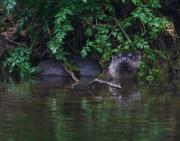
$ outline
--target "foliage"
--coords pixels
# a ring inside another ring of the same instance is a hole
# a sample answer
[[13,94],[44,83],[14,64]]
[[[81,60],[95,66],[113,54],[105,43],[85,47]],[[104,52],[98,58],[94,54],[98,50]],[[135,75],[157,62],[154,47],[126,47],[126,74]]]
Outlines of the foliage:
[[[37,48],[36,44],[40,44],[42,47],[43,35],[44,34],[48,36],[44,41],[47,48],[42,48],[39,50],[44,50],[43,53],[47,50],[48,55],[62,61],[65,66],[69,68],[72,68],[70,63],[66,59],[68,55],[75,53],[80,53],[84,57],[91,55],[97,56],[99,58],[102,65],[106,64],[111,59],[112,55],[124,51],[140,51],[143,59],[139,76],[147,76],[147,80],[150,80],[148,76],[153,77],[157,77],[156,73],[159,72],[157,66],[158,60],[162,58],[167,60],[168,58],[165,48],[159,48],[153,44],[169,23],[166,18],[160,16],[158,9],[161,7],[159,0],[124,0],[118,1],[106,0],[102,1],[96,0],[71,0],[67,1],[63,0],[54,1],[32,0],[21,0],[16,4],[20,5],[18,10],[21,14],[20,22],[22,26],[20,30],[29,29],[28,34],[31,42],[31,46],[35,49]],[[3,0],[6,5],[10,4],[10,0]],[[14,9],[7,6],[6,9]],[[38,38],[42,38],[39,42]]]
[[[5,9],[7,13],[8,14],[12,13],[14,10],[16,5],[16,1],[14,0],[6,0],[4,1],[3,2],[3,6]],[[1,0],[0,2],[1,4]]]
[[35,70],[31,65],[30,61],[31,49],[26,49],[21,47],[17,47],[19,48],[14,49],[9,55],[4,62],[4,64],[8,69],[11,74],[13,70],[18,69],[19,74],[22,79],[33,73]]
[[57,60],[61,60],[66,61],[66,56],[68,53],[64,51],[63,47],[62,47],[64,39],[68,33],[68,32],[73,30],[72,26],[71,25],[69,20],[68,19],[69,16],[73,15],[72,11],[68,8],[63,8],[63,10],[62,8],[55,17],[56,18],[55,23],[54,36],[50,41],[48,44],[48,46],[50,50]]

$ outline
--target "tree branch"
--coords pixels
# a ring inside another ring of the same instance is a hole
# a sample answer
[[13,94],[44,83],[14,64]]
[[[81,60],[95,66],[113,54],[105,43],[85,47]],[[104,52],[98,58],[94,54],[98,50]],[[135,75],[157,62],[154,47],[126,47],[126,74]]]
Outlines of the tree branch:
[[73,80],[77,83],[79,83],[79,79],[77,79],[77,78],[73,72],[65,67],[64,68],[71,76]]
[[96,82],[100,83],[101,84],[105,84],[111,87],[114,87],[120,89],[121,87],[121,86],[110,82],[98,79],[95,79],[89,83],[89,87],[90,86]]
[[[22,44],[18,42],[16,42],[12,40],[6,38],[4,39],[11,43],[16,45],[21,46],[25,48],[29,48],[29,47]],[[36,51],[33,50],[33,52],[39,55],[40,55],[40,53]]]

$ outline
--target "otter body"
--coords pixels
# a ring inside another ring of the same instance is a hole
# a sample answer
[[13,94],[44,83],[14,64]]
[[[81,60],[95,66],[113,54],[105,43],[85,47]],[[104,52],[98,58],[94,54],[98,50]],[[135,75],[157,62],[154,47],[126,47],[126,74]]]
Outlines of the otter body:
[[[76,65],[76,66],[79,70],[79,74],[78,72],[77,76],[98,76],[98,75],[100,72],[100,66],[99,62],[95,59],[91,57],[86,58],[84,59],[79,56],[71,56],[73,57],[69,57],[68,60]],[[44,60],[40,62],[37,66],[37,71],[38,69],[37,75],[52,76],[52,75],[59,76],[69,76],[69,75],[63,67],[60,62],[57,61],[52,59],[48,59],[50,60]]]
[[39,63],[36,68],[37,70],[37,75],[48,76],[53,76],[51,75],[57,76],[64,75],[62,76],[67,76],[69,75],[65,70],[61,64],[57,61],[53,59],[47,59],[49,60],[44,60]]
[[109,78],[114,79],[121,78],[119,79],[124,78],[132,78],[136,72],[140,65],[141,59],[141,57],[139,53],[120,53],[118,54],[113,56],[111,61],[107,69],[107,73]]
[[[105,71],[105,77],[113,79],[115,79],[131,77],[135,74],[140,65],[140,58],[141,58],[139,53],[120,53],[118,54],[113,56],[111,61],[106,70]],[[68,60],[76,65],[79,70],[79,72],[78,76],[98,76],[100,72],[101,68],[99,62],[95,59],[91,57],[89,57],[85,59],[81,58],[81,56],[71,56],[73,57],[69,57]],[[52,75],[61,76],[69,76],[69,75],[60,63],[58,61],[51,59],[48,60],[44,60],[42,61],[37,65],[38,75],[44,75],[48,76]]]

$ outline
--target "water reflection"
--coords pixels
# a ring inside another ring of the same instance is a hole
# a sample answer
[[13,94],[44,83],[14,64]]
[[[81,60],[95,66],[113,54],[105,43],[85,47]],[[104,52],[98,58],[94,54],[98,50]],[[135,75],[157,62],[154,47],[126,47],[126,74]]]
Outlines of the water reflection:
[[165,85],[166,91],[159,85],[148,88],[144,87],[139,90],[134,82],[129,80],[122,83],[123,89],[120,90],[110,89],[106,86],[97,86],[96,91],[89,93],[87,85],[91,78],[85,79],[85,77],[82,84],[74,87],[72,87],[73,83],[74,82],[66,78],[53,78],[51,81],[50,78],[36,78],[30,82],[10,82],[6,84],[0,83],[0,139],[3,141],[60,141],[93,141],[91,140],[98,141],[118,141],[122,140],[131,141],[174,141],[179,140],[180,122],[179,124],[180,110],[179,96],[175,95],[171,88],[172,87],[171,83]]
[[136,82],[131,79],[123,79],[118,81],[118,85],[121,85],[122,88],[120,89],[107,86],[105,86],[101,84],[94,84],[96,85],[91,87],[93,87],[91,91],[90,91],[91,93],[97,100],[110,99],[117,101],[118,103],[121,102],[127,102],[136,101],[140,101],[141,99],[140,93],[135,83]]

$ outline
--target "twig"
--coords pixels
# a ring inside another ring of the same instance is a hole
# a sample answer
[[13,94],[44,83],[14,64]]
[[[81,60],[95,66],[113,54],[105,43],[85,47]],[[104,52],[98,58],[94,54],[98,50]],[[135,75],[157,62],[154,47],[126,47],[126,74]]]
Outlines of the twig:
[[70,70],[65,67],[64,68],[71,76],[73,80],[77,83],[79,83],[79,79],[77,79],[74,73]]
[[172,37],[179,38],[180,40],[180,36],[176,35],[175,35]]
[[[9,41],[9,42],[23,47],[27,48],[29,47],[22,44],[9,39],[5,38],[5,40]],[[39,55],[40,55],[40,53],[33,50],[33,52]]]
[[112,30],[111,29],[111,33],[110,33],[107,38],[108,40],[118,25],[119,24],[119,20],[114,26]]
[[41,58],[44,56],[47,51],[47,49],[42,53]]
[[9,42],[17,45],[22,46],[26,48],[28,47],[20,43],[14,41],[7,38],[4,39],[8,41],[9,41]]
[[124,35],[128,41],[131,46],[133,47],[132,41],[131,40],[123,28],[120,23],[118,25]]
[[97,82],[101,84],[105,84],[110,86],[113,87],[121,89],[121,86],[113,83],[102,80],[98,79],[95,79],[89,83],[89,87],[90,86],[94,83]]

